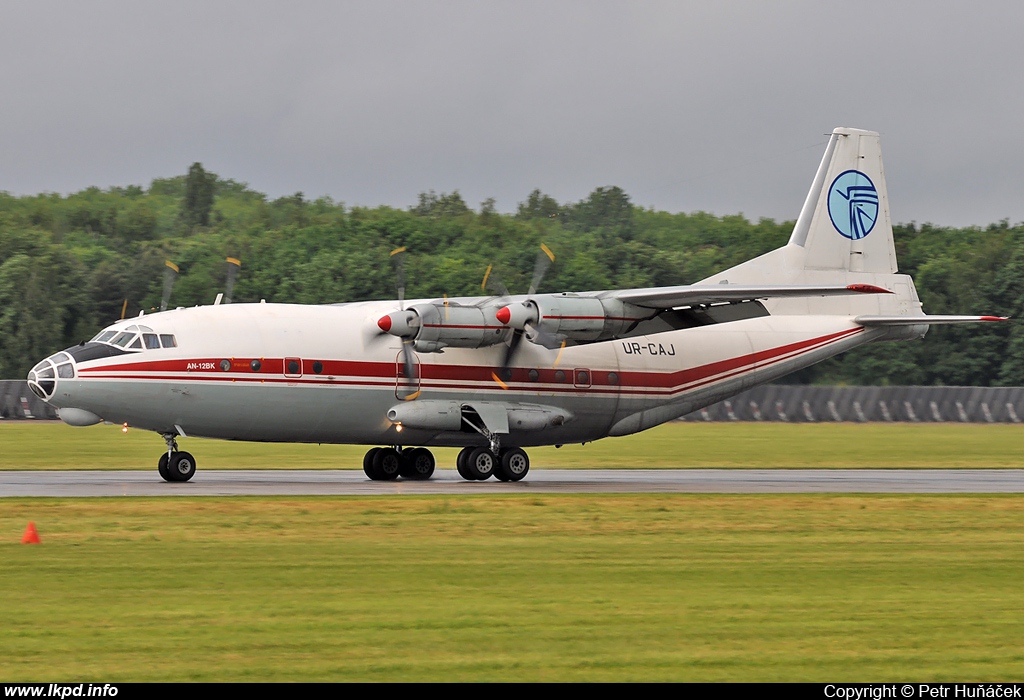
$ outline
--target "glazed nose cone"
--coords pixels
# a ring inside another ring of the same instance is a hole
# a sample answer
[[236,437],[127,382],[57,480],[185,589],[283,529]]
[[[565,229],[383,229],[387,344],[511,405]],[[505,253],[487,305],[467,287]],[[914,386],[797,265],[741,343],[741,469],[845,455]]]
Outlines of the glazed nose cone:
[[27,379],[30,390],[41,399],[48,401],[54,394],[57,382],[61,378],[71,378],[75,377],[74,361],[66,352],[60,352],[38,363],[29,373]]

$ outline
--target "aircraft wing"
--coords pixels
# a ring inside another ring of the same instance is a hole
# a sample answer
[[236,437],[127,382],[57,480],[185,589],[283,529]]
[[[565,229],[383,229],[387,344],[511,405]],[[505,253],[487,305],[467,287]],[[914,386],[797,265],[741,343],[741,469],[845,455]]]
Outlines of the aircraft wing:
[[984,322],[1007,321],[1009,317],[990,316],[942,315],[897,316],[864,315],[853,318],[854,323],[864,326],[897,326],[920,325],[954,324]]
[[890,290],[873,285],[865,284],[816,286],[812,285],[767,285],[755,286],[718,284],[714,285],[690,285],[627,290],[608,292],[600,296],[609,296],[636,306],[659,309],[686,307],[728,302],[738,302],[781,297],[802,297],[862,294],[891,294]]

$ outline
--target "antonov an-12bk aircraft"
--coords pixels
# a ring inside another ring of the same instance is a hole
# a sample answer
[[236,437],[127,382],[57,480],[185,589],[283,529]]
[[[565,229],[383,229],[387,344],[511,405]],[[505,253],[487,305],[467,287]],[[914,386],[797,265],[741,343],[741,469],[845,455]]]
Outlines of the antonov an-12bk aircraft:
[[369,479],[427,479],[435,471],[430,446],[464,447],[457,460],[458,472],[468,480],[521,480],[530,469],[525,447],[578,443],[639,432],[866,343],[921,338],[931,324],[1004,320],[993,316],[924,316],[912,279],[898,273],[878,133],[838,127],[833,132],[787,245],[689,286],[507,296],[360,302],[316,306],[284,304],[219,304],[161,312],[115,323],[91,340],[42,360],[27,376],[32,391],[59,409],[61,420],[78,427],[107,421],[157,432],[167,441],[157,469],[166,481],[188,481],[196,470],[196,459],[178,448],[177,439],[194,436],[235,440],[383,445],[367,451],[363,467]]

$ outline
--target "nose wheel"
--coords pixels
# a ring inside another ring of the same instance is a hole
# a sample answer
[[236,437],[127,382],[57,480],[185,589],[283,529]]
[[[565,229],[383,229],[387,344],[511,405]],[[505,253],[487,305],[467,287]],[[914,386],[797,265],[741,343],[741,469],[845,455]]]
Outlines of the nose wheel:
[[163,453],[158,461],[158,474],[167,482],[186,482],[194,476],[196,469],[196,460],[189,452],[179,451],[174,435],[164,435],[168,448],[167,452]]

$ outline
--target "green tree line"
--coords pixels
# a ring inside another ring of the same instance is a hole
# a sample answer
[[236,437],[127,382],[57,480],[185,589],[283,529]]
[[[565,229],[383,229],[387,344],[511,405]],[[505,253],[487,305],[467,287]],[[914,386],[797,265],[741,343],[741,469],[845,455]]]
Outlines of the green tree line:
[[[171,307],[211,303],[224,288],[228,256],[243,260],[233,297],[235,302],[327,303],[396,297],[396,278],[389,257],[390,250],[406,246],[407,298],[480,295],[483,273],[491,264],[511,293],[527,291],[537,251],[543,241],[557,255],[540,291],[571,291],[687,284],[780,246],[787,241],[794,222],[694,213],[672,213],[635,206],[620,187],[600,187],[580,202],[560,203],[536,189],[510,215],[496,212],[491,199],[472,209],[458,193],[424,193],[408,209],[350,207],[326,197],[310,200],[301,193],[273,200],[239,182],[209,173],[197,162],[182,176],[155,180],[147,187],[90,188],[70,195],[14,196],[0,192],[0,378],[22,378],[37,359],[89,337],[115,319],[160,307],[166,259],[180,268],[170,300]],[[895,237],[901,271],[913,275],[927,313],[991,313],[1024,318],[1024,225],[1010,226],[1006,221],[983,228],[944,228],[913,224],[896,226]],[[1013,323],[933,328],[923,342],[887,344],[859,349],[799,373],[786,381],[826,384],[1024,385],[1024,329]]]

